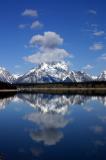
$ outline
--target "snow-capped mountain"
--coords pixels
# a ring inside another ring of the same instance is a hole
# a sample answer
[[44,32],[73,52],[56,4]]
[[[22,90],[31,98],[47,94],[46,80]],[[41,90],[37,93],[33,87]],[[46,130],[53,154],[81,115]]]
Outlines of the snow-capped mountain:
[[12,83],[14,80],[14,78],[5,68],[1,67],[0,68],[0,81]]
[[19,78],[18,77],[17,82],[24,82],[33,83],[37,82],[41,83],[46,82],[59,82],[64,81],[69,75],[70,77],[67,65],[63,62],[59,63],[59,62],[57,63],[43,63],[38,66],[38,67],[31,70]]
[[37,94],[19,94],[13,99],[17,99],[16,103],[18,101],[22,102],[20,101],[22,101],[26,102],[29,106],[34,108],[40,112],[45,113],[57,113],[63,115],[67,114],[69,109],[69,107],[76,105],[86,106],[86,104],[92,101],[98,101],[104,105],[105,107],[106,105],[106,96],[102,97],[94,96],[89,97],[91,96],[74,95],[53,95]]
[[106,71],[102,72],[99,76],[92,76],[83,71],[70,71],[67,64],[66,63],[62,61],[62,62],[43,63],[42,63],[36,67],[30,70],[26,73],[23,75],[10,74],[5,68],[0,67],[0,81],[12,83],[45,83],[62,82],[78,82],[95,81],[106,81]]
[[100,81],[106,81],[106,70],[104,71],[99,75],[97,79]]
[[14,80],[15,80],[22,76],[23,75],[17,74],[12,74],[13,78],[14,76]]
[[56,63],[43,63],[38,66],[38,67],[31,70],[22,76],[17,79],[16,82],[21,83],[43,83],[43,82],[47,83],[50,82],[48,83],[57,82],[76,82],[87,81],[91,81],[92,79],[92,77],[84,72],[78,71],[80,72],[69,71],[67,64],[64,62],[60,62]]
[[93,75],[92,77],[93,81],[97,81],[98,77],[99,76],[95,76]]
[[85,72],[81,71],[77,71],[76,73],[75,71],[75,75],[74,78],[75,76],[75,81],[78,82],[92,81],[93,80],[91,76]]

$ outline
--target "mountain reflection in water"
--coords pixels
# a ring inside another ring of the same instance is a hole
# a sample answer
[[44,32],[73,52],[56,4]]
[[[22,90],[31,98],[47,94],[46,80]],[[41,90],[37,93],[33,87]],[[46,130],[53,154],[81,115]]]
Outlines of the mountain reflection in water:
[[12,97],[0,98],[0,132],[0,152],[4,154],[6,159],[12,159],[16,160],[21,159],[32,160],[35,156],[39,159],[54,159],[58,158],[65,159],[90,159],[92,160],[105,159],[106,153],[105,154],[106,142],[106,96],[95,96],[73,95],[59,95],[37,94],[17,94]]

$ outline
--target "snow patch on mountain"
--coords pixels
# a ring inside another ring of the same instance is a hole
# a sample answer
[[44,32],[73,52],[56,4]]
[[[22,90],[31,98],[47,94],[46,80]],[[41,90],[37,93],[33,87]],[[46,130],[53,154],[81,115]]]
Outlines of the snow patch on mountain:
[[50,82],[48,83],[57,82],[77,82],[88,81],[92,80],[92,77],[84,72],[78,71],[79,72],[69,71],[69,69],[66,63],[64,62],[55,62],[57,63],[51,62],[53,63],[41,63],[38,67],[34,68],[19,78],[18,77],[17,82],[22,83],[26,83],[24,82],[31,83],[43,83],[43,82],[47,83]]
[[55,63],[51,62],[53,63],[41,63],[38,67],[34,68],[28,72],[18,79],[18,82],[25,82],[32,83],[36,83],[51,82],[51,83],[54,82],[60,82],[64,81],[64,78],[65,80],[67,76],[70,77],[69,70],[68,72],[68,67],[65,62],[61,62]]
[[68,65],[63,61],[61,62],[57,62],[45,63],[45,62],[40,64],[36,67],[30,70],[26,73],[24,75],[14,74],[10,74],[5,68],[1,67],[0,68],[0,81],[12,83],[45,83],[62,82],[78,82],[95,81],[106,81],[106,70],[102,72],[99,76],[92,76],[83,71],[70,71]]
[[14,81],[14,77],[5,69],[6,68],[0,67],[0,81],[11,83]]
[[98,80],[101,81],[106,81],[106,70],[104,71],[98,76]]

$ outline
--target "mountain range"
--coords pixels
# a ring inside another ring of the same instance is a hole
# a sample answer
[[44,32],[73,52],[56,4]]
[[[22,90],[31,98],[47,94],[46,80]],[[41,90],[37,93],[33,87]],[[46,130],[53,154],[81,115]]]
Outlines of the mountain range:
[[67,64],[66,63],[62,61],[62,62],[43,63],[40,64],[36,67],[30,70],[26,73],[22,75],[9,74],[11,73],[3,67],[0,67],[0,81],[4,82],[15,83],[45,83],[62,82],[79,82],[96,81],[106,81],[106,71],[104,71],[99,75],[95,77],[96,76],[91,76],[91,75],[83,71],[70,71]]

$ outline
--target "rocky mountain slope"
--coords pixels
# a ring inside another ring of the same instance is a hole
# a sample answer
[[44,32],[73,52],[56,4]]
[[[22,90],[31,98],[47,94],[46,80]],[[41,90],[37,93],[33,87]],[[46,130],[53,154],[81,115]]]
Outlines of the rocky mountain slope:
[[17,75],[11,74],[4,68],[0,67],[0,81],[4,82],[15,83],[45,83],[62,82],[78,82],[95,81],[106,81],[106,71],[102,72],[99,76],[95,77],[96,76],[92,76],[83,71],[73,71],[69,70],[69,69],[66,63],[64,62],[55,62],[57,63],[51,62],[53,63],[42,63],[36,67],[30,70],[26,73],[22,75]]

